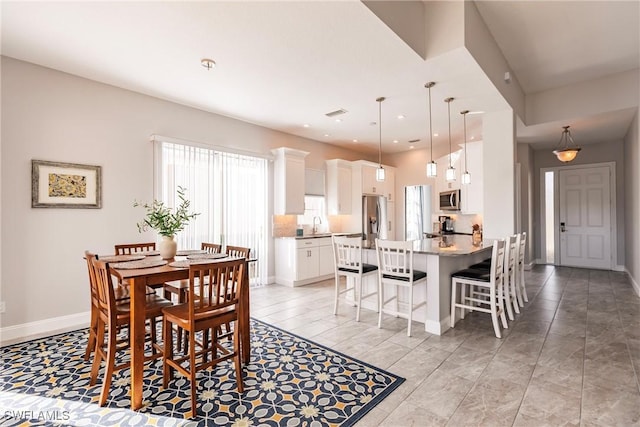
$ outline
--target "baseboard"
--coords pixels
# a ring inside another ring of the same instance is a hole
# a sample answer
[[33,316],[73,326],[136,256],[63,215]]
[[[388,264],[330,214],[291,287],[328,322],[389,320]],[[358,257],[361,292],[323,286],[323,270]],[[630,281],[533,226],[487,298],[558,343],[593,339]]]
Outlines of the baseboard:
[[639,297],[640,297],[640,286],[636,281],[629,271],[625,268],[624,270],[629,278],[630,281],[634,290]]
[[450,316],[447,317],[438,322],[439,321],[427,320],[425,323],[425,331],[432,334],[437,335],[441,335],[449,329],[450,329]]
[[525,267],[524,267],[526,271],[528,271],[532,269],[535,264],[537,264],[537,262],[535,261],[533,261],[529,263],[525,263]]
[[613,271],[625,272],[627,271],[624,265],[616,265],[613,267]]
[[8,345],[58,333],[65,332],[89,326],[90,312],[85,312],[32,322],[0,328],[0,346]]
[[541,259],[535,259],[534,264],[543,265],[547,263]]

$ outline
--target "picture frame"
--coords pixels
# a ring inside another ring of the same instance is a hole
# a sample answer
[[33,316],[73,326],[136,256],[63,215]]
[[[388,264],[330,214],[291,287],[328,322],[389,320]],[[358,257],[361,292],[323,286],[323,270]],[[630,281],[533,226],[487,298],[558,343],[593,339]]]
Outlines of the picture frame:
[[97,209],[101,208],[101,166],[57,162],[38,160],[32,160],[32,208],[56,208]]

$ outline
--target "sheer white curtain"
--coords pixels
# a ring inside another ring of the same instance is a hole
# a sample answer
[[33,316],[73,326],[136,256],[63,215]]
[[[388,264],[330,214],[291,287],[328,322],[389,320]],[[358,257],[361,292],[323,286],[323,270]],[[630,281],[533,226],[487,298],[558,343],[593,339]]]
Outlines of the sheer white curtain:
[[205,147],[156,140],[156,198],[173,207],[176,203],[178,186],[184,187],[193,212],[201,214],[175,237],[179,248],[199,248],[202,241],[251,248],[251,256],[259,260],[252,264],[251,275],[254,282],[267,283],[267,236],[268,228],[267,205],[268,165],[266,159],[239,154],[218,151]]

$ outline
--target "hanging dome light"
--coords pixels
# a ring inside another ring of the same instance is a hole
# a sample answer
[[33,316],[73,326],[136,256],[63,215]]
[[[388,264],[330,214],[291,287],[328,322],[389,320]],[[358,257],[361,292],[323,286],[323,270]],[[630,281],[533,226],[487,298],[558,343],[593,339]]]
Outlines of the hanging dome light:
[[385,171],[381,163],[381,146],[382,142],[381,133],[381,104],[385,99],[384,97],[380,97],[375,100],[379,103],[379,167],[376,171],[376,180],[380,182],[385,181]]
[[449,166],[446,170],[445,175],[445,179],[450,182],[456,180],[456,173],[455,169],[452,165],[451,132],[450,104],[455,98],[450,97],[445,99],[448,106],[448,119],[449,141],[449,146],[450,150],[449,159]]
[[563,126],[563,130],[557,149],[552,152],[557,156],[560,161],[565,163],[570,162],[574,160],[581,149],[581,148],[576,146],[574,141],[569,130],[570,126]]

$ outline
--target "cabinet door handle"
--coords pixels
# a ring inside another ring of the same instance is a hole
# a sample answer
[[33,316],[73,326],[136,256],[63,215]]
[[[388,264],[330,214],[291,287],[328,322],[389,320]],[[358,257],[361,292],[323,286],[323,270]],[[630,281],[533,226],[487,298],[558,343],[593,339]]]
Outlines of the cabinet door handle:
[[391,231],[391,221],[388,221],[388,231]]

